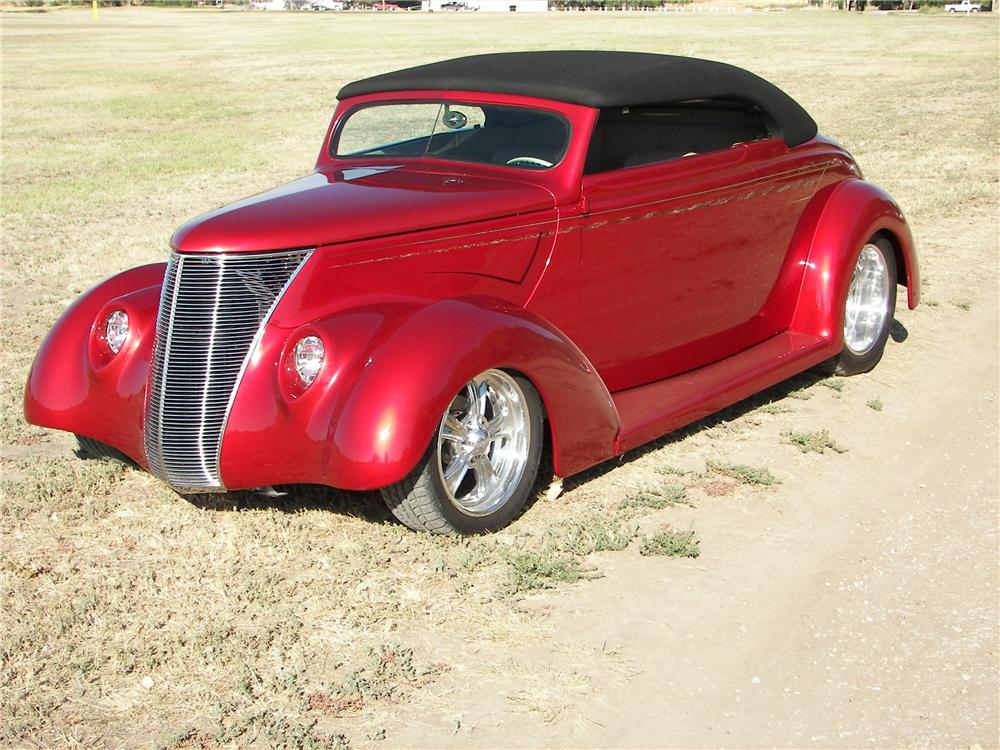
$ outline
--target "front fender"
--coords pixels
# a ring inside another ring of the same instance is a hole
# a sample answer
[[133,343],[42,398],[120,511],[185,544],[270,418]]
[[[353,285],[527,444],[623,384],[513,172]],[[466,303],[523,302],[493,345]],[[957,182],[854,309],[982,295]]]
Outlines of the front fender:
[[389,483],[404,477],[423,455],[450,401],[471,377],[489,368],[513,369],[528,378],[538,390],[549,416],[555,472],[560,476],[575,473],[613,455],[614,440],[619,428],[618,416],[607,389],[582,352],[560,332],[539,317],[520,309],[511,309],[499,302],[451,300],[432,304],[411,317],[375,355],[352,391],[333,433],[334,461],[361,474],[372,461],[393,467]]
[[[292,333],[281,332],[269,346],[268,373],[245,379],[235,400],[223,444],[221,468],[225,485],[233,488],[275,483],[313,482],[356,491],[387,486],[405,477],[423,456],[451,399],[472,376],[492,367],[518,371],[534,383],[546,407],[552,438],[556,474],[572,474],[612,456],[620,421],[608,391],[591,365],[573,343],[540,317],[496,300],[468,299],[441,301],[425,305],[341,313]],[[272,394],[280,379],[280,350],[309,329],[324,337],[334,351],[320,379],[297,400]]]
[[[156,263],[128,270],[98,285],[84,294],[62,314],[43,341],[29,373],[24,398],[24,417],[30,424],[73,432],[90,437],[115,447],[140,464],[145,465],[142,434],[144,399],[158,304],[166,263]],[[112,309],[124,309],[129,317],[129,337],[117,355],[109,356],[100,350],[96,327]]]
[[881,233],[890,237],[896,251],[899,281],[907,286],[908,305],[912,310],[919,303],[920,295],[919,267],[911,233],[903,214],[890,196],[878,187],[859,179],[850,179],[839,183],[815,199],[823,202],[809,208],[803,216],[812,223],[801,234],[809,237],[808,251],[801,263],[803,267],[801,283],[791,324],[793,330],[816,335],[828,340],[833,351],[839,351],[843,345],[843,306],[861,247],[874,235]]

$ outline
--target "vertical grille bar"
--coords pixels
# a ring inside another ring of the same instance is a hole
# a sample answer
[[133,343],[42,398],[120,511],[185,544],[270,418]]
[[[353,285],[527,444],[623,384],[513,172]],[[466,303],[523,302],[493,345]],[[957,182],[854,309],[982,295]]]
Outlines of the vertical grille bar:
[[156,337],[147,391],[145,426],[145,452],[152,473],[177,488],[192,491],[223,490],[219,468],[221,442],[228,415],[251,354],[258,343],[269,316],[311,251],[295,251],[278,253],[229,255],[193,255],[172,253],[165,276],[157,320]]

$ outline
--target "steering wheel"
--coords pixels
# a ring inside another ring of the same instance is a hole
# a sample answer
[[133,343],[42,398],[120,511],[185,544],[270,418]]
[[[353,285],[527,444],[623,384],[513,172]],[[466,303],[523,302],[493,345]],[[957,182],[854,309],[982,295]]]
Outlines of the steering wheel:
[[546,168],[552,167],[553,163],[543,159],[530,156],[518,156],[510,159],[506,162],[506,165],[524,164]]

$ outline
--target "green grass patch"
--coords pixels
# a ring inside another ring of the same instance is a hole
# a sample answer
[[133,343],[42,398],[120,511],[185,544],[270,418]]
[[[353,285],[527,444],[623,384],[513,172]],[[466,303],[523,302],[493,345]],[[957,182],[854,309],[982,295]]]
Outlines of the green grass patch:
[[357,668],[349,671],[343,679],[332,682],[324,692],[347,712],[362,708],[368,701],[379,701],[394,700],[408,687],[424,685],[436,676],[438,669],[431,667],[418,668],[415,664],[413,650],[384,644],[369,649],[367,660]]
[[724,462],[708,461],[706,465],[706,471],[712,474],[728,477],[737,480],[740,484],[760,486],[773,486],[781,483],[776,477],[765,467],[755,467],[743,464],[736,464]]
[[578,558],[553,552],[542,551],[513,554],[508,559],[508,593],[514,594],[529,591],[552,588],[561,583],[575,583],[585,577],[585,572]]
[[884,405],[880,398],[876,397],[866,402],[866,406],[875,411],[880,412],[884,409]]
[[663,464],[655,467],[654,471],[659,474],[669,476],[685,476],[694,472],[667,464]]
[[776,402],[770,402],[757,408],[757,411],[766,414],[776,415],[788,413],[792,411],[791,408],[783,404]]
[[640,554],[644,556],[659,556],[697,558],[700,554],[700,544],[693,531],[689,532],[677,532],[670,529],[664,529],[643,539],[640,549]]
[[804,453],[816,453],[823,454],[828,450],[838,453],[845,453],[848,449],[837,444],[827,430],[801,432],[791,431],[783,433],[787,441]]
[[688,492],[685,487],[678,485],[663,485],[641,489],[631,494],[618,506],[623,509],[640,509],[657,510],[678,505],[692,505],[687,496]]
[[634,524],[595,514],[562,524],[557,532],[558,545],[561,550],[582,556],[595,552],[623,550],[638,533]]

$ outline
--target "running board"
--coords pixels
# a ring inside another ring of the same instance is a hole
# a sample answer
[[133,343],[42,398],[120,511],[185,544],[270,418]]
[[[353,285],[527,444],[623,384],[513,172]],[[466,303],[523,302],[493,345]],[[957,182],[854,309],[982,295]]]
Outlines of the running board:
[[619,455],[687,424],[694,422],[807,369],[832,356],[830,340],[813,335],[786,331],[737,354],[701,368],[649,384],[610,394],[620,416],[621,426],[615,445],[615,455]]

